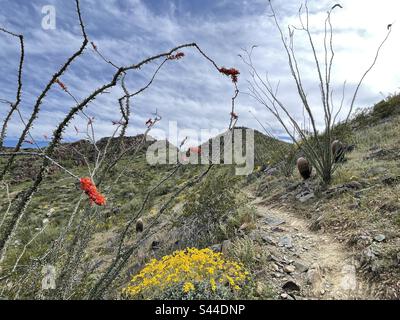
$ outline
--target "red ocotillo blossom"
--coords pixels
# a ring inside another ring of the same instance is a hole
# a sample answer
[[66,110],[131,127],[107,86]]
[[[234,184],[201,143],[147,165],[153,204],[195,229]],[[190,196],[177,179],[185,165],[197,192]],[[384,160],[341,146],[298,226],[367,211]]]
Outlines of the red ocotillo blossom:
[[58,79],[56,79],[55,82],[56,83],[65,91],[67,91],[67,88],[65,84],[63,83]]
[[237,83],[238,79],[238,76],[240,73],[237,69],[233,68],[228,69],[224,67],[223,67],[219,69],[219,72],[226,75],[231,77],[233,83]]
[[91,204],[95,203],[96,204],[100,206],[104,205],[106,204],[106,200],[104,196],[100,193],[98,191],[96,187],[91,179],[87,177],[80,179],[80,186],[81,188],[86,194],[89,198]]
[[237,118],[238,120],[238,116],[235,112],[231,112],[230,114],[232,118],[236,120]]
[[168,59],[171,60],[178,60],[184,57],[185,54],[183,52],[179,52],[174,55],[172,55],[168,56]]

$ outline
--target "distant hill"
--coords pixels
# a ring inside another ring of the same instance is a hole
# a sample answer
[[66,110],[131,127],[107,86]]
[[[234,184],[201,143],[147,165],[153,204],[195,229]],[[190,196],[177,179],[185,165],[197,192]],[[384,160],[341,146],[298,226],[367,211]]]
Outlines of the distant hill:
[[[257,130],[244,127],[236,127],[235,130],[242,130],[242,152],[245,152],[246,148],[246,130],[251,130],[254,134],[254,162],[256,166],[260,166],[264,165],[269,162],[275,162],[280,160],[276,158],[276,151],[291,147],[289,143],[270,137],[262,133]],[[234,145],[234,140],[230,140],[228,137],[229,131],[227,131],[215,137],[210,139],[205,143],[200,146],[203,148],[207,148],[207,144],[210,151],[210,157],[212,153],[212,145],[219,143],[217,142],[219,139],[220,147],[220,151],[223,155],[224,148],[224,144],[229,140]]]

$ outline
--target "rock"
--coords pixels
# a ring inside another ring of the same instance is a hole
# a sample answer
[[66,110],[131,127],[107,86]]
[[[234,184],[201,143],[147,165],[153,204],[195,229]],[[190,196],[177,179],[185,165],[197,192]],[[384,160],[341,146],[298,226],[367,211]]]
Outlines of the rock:
[[299,291],[300,291],[300,286],[295,282],[291,280],[289,280],[282,285],[282,289],[286,291],[286,292]]
[[295,191],[301,184],[302,186],[302,182],[298,182],[294,183],[290,185],[285,189],[289,192]]
[[222,244],[215,244],[211,246],[211,247],[209,248],[215,252],[221,252],[222,250]]
[[114,215],[116,215],[120,213],[121,209],[118,207],[114,207],[113,209],[112,207],[111,213]]
[[278,232],[283,232],[286,230],[278,226],[275,227],[271,228],[271,231]]
[[277,226],[285,223],[285,220],[279,218],[271,217],[267,217],[264,219],[265,223],[266,223],[271,226]]
[[252,230],[248,235],[248,236],[251,240],[256,241],[259,239],[260,235],[259,231],[257,230]]
[[308,192],[303,192],[297,195],[296,198],[297,199],[302,203],[303,203],[315,197],[314,193],[312,192],[310,192],[306,191]]
[[363,188],[361,187],[363,187],[361,183],[357,181],[353,181],[343,184],[343,187],[346,187],[351,189],[355,189],[358,190]]
[[360,182],[356,181],[351,181],[346,183],[332,187],[322,193],[325,195],[329,198],[336,196],[349,191],[359,190],[362,189],[363,185]]
[[260,234],[261,238],[265,243],[276,246],[276,241],[266,233],[264,232]]
[[291,248],[293,247],[292,241],[292,237],[290,235],[286,235],[282,237],[281,237],[278,243],[278,246],[282,247]]
[[284,263],[288,264],[292,264],[294,261],[295,260],[289,259],[287,259],[284,255],[283,258]]
[[296,270],[295,266],[291,265],[285,265],[283,269],[286,273],[292,273]]
[[295,300],[295,299],[292,295],[285,293],[283,293],[280,295],[281,299],[286,300]]
[[378,234],[378,235],[374,237],[374,240],[378,242],[381,242],[385,240],[386,239],[385,235],[381,234]]
[[349,205],[348,204],[348,208],[351,210],[354,210],[360,208],[360,203],[361,202],[357,201]]
[[229,240],[224,240],[222,243],[221,252],[225,255],[227,255],[230,250],[232,246],[232,242]]
[[281,195],[279,199],[285,201],[283,200],[287,200],[291,194],[287,193],[282,195]]
[[265,288],[264,284],[260,282],[257,282],[256,287],[256,292],[258,296],[262,296]]
[[387,169],[383,167],[373,167],[368,170],[367,171],[367,176],[369,177],[379,175],[387,172]]
[[399,148],[386,149],[378,148],[372,151],[371,151],[369,155],[364,158],[367,159],[371,159],[390,160],[395,160],[399,158],[400,158],[400,152]]
[[373,159],[375,158],[384,156],[386,153],[386,151],[381,148],[374,146],[374,148],[371,148],[371,152],[369,154],[366,158],[367,159]]
[[271,266],[271,268],[275,271],[279,271],[279,267],[276,263],[272,263]]
[[309,267],[305,265],[298,261],[295,261],[293,264],[297,271],[301,273],[308,271]]
[[247,229],[249,229],[247,228],[251,225],[247,223],[243,223],[239,228],[238,231],[243,231]]
[[272,176],[278,174],[279,172],[277,168],[273,167],[272,168],[266,169],[264,172],[268,175]]
[[322,284],[322,277],[319,265],[315,263],[310,268],[307,272],[306,277],[307,282],[311,287],[311,291],[312,291],[314,295],[319,295],[323,287]]
[[273,261],[278,262],[281,261],[275,256],[271,254],[270,253],[267,257],[268,262],[269,261]]

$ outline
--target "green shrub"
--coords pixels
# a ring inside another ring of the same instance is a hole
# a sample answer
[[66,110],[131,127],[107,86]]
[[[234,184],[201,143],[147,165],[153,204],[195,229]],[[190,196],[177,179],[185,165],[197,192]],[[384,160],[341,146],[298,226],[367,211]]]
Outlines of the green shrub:
[[386,99],[382,100],[376,104],[371,108],[358,109],[352,120],[352,124],[358,127],[363,127],[373,125],[380,121],[400,114],[400,94],[396,94],[389,95]]
[[393,95],[386,98],[388,99],[383,100],[376,104],[374,106],[372,109],[371,116],[376,120],[384,119],[399,113],[400,109],[400,95]]
[[230,175],[226,172],[219,172],[212,176],[210,174],[202,184],[197,187],[188,195],[187,200],[183,208],[183,212],[181,226],[183,231],[182,242],[186,245],[201,247],[206,247],[212,244],[217,243],[233,235],[235,230],[240,224],[239,212],[238,208],[240,205],[237,196],[239,190],[237,184],[238,180],[237,177]]

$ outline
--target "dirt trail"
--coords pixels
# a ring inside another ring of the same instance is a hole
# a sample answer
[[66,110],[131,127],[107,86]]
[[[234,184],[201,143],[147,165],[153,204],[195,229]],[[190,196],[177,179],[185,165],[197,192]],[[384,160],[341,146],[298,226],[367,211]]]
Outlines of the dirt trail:
[[255,198],[251,203],[256,206],[258,216],[256,233],[261,237],[263,244],[271,254],[269,258],[271,262],[266,271],[266,281],[272,282],[274,287],[279,292],[282,299],[373,299],[369,287],[357,274],[355,265],[350,252],[330,235],[314,232],[309,229],[309,223],[298,215],[288,212],[283,209],[266,205],[261,198]]

